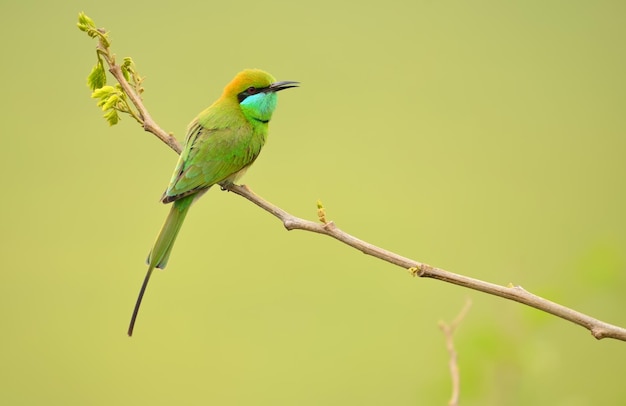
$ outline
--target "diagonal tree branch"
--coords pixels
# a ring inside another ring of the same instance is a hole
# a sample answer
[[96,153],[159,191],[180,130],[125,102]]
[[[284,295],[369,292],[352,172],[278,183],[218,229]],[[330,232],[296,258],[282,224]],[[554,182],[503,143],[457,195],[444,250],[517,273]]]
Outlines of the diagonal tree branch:
[[137,94],[133,88],[128,82],[124,76],[121,66],[112,61],[106,60],[109,67],[109,71],[116,79],[133,104],[138,110],[144,130],[155,135],[178,154],[182,153],[182,148],[180,144],[174,136],[166,132],[156,124],[143,104],[141,97]]
[[446,271],[399,255],[359,239],[337,228],[333,222],[322,224],[299,218],[291,215],[280,208],[264,200],[253,192],[246,186],[231,185],[227,189],[247,199],[282,221],[284,226],[288,230],[302,230],[314,232],[332,237],[364,253],[409,270],[415,276],[436,279],[521,303],[572,322],[589,330],[596,339],[611,338],[626,341],[626,329],[599,320],[531,293],[519,286],[510,285],[506,287]]
[[[320,215],[321,222],[314,222],[296,217],[253,193],[248,187],[231,184],[223,188],[245,198],[279,219],[287,230],[303,230],[329,236],[364,253],[409,270],[413,276],[435,279],[496,296],[521,303],[569,321],[585,328],[597,339],[610,338],[626,341],[626,329],[602,321],[528,292],[520,286],[502,286],[457,274],[401,256],[357,238],[341,230],[331,221],[327,221],[324,215]],[[139,113],[140,122],[145,130],[155,135],[177,153],[181,153],[182,149],[177,140],[158,126],[152,119],[144,105],[140,96],[126,78],[123,66],[116,63],[113,55],[110,51],[110,45],[104,29],[98,28],[96,32],[91,31],[92,20],[81,21],[81,17],[89,19],[83,13],[79,18],[79,28],[92,37],[99,37],[98,54],[103,56],[109,70]],[[323,214],[323,207],[319,210]]]

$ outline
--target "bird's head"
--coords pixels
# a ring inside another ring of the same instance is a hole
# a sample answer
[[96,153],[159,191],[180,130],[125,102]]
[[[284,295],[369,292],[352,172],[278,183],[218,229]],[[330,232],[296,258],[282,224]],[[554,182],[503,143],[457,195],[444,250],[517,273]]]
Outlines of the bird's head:
[[250,120],[255,120],[259,122],[266,123],[271,119],[272,114],[276,107],[277,101],[276,92],[289,88],[298,86],[298,82],[288,81],[277,82],[272,75],[264,71],[257,69],[247,69],[237,74],[235,78],[225,87],[222,98],[237,100],[245,116]]

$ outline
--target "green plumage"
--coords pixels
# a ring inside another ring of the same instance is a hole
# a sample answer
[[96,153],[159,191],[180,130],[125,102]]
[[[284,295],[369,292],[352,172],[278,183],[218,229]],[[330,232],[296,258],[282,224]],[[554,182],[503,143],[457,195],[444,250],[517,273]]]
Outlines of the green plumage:
[[189,209],[194,201],[202,195],[214,184],[233,184],[257,158],[266,140],[269,122],[276,105],[276,91],[296,86],[296,82],[276,82],[272,76],[260,70],[245,70],[237,75],[233,81],[225,88],[223,94],[215,103],[205,110],[189,125],[183,151],[180,156],[169,184],[162,197],[162,203],[173,203],[168,216],[147,259],[148,269],[135,306],[127,334],[131,336],[144,293],[153,270],[157,268],[165,268],[178,233]]

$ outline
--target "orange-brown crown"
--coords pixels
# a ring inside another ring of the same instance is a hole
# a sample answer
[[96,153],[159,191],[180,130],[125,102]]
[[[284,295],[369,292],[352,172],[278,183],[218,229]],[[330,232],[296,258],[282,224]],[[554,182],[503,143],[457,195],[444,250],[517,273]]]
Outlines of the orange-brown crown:
[[235,98],[242,92],[251,87],[259,88],[265,88],[275,82],[275,78],[265,71],[258,69],[247,69],[238,73],[235,77],[224,89],[222,97]]

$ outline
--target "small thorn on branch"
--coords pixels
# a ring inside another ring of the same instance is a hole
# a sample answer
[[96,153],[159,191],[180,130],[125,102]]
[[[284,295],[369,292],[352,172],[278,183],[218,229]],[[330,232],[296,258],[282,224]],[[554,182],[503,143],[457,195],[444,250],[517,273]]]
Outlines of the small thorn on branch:
[[331,231],[336,229],[336,226],[334,222],[333,221],[329,221],[323,225],[324,229],[328,231]]

